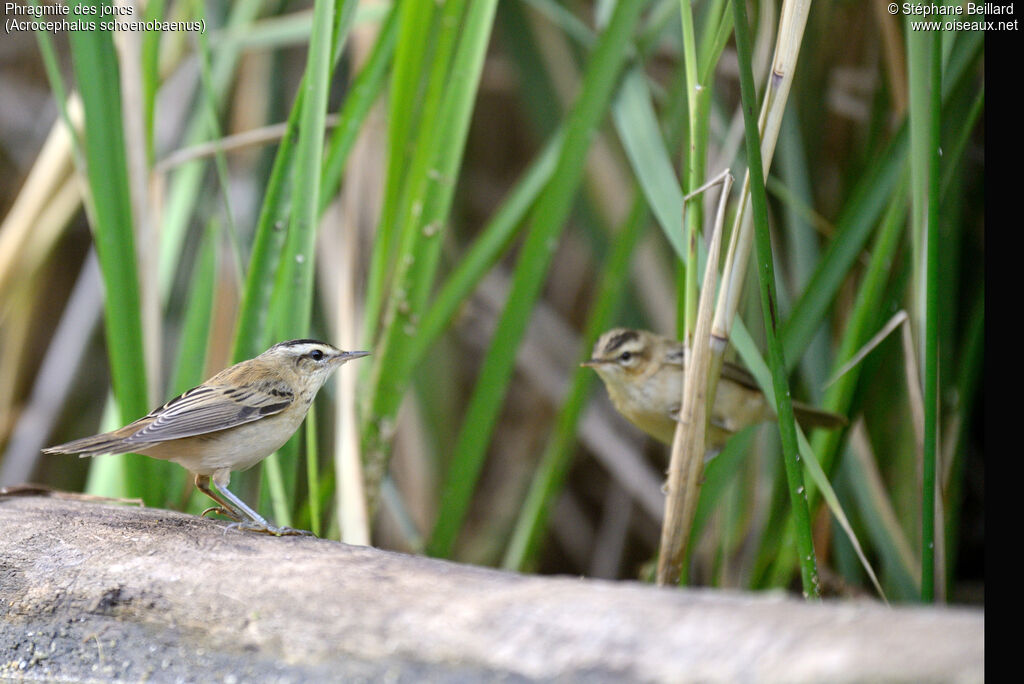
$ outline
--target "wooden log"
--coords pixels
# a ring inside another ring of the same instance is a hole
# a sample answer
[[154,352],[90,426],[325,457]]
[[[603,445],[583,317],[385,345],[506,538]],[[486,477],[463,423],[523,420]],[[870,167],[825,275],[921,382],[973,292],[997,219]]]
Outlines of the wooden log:
[[656,587],[638,583],[521,575],[310,538],[273,538],[225,529],[225,524],[169,511],[41,497],[0,497],[0,676],[50,680],[207,681],[395,680],[399,681],[558,680],[670,682],[707,681],[982,681],[984,677],[984,614],[979,608],[887,607],[871,601],[808,603],[790,596]]

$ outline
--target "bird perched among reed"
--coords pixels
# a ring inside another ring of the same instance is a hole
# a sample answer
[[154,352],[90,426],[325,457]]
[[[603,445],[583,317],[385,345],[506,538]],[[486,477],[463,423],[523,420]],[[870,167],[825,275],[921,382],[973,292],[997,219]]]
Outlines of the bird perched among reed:
[[[686,354],[682,343],[650,331],[616,328],[603,333],[594,346],[592,358],[582,364],[595,370],[603,381],[615,408],[632,423],[651,436],[666,444],[672,443],[680,408],[685,369]],[[775,419],[774,413],[751,375],[735,364],[724,363],[717,389],[707,435],[708,450],[719,451],[732,434],[750,425]],[[814,408],[794,401],[793,406],[796,419],[805,427],[839,428],[847,423],[843,416]]]

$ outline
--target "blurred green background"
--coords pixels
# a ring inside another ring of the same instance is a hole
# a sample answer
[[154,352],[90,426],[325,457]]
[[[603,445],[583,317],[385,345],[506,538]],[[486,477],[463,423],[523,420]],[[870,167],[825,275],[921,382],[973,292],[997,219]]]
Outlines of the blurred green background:
[[[679,212],[682,194],[727,167],[740,182],[746,169],[732,8],[724,0],[680,1],[198,2],[154,0],[134,7],[132,20],[199,22],[206,30],[12,32],[0,45],[0,486],[31,482],[196,512],[207,506],[181,467],[134,455],[87,459],[40,455],[39,448],[122,425],[223,368],[286,338],[314,337],[374,355],[344,367],[322,392],[305,428],[277,455],[232,480],[232,489],[280,524],[299,526],[333,538],[523,570],[626,579],[644,577],[657,553],[667,452],[616,414],[592,371],[579,367],[600,331],[620,324],[677,334],[685,273]],[[850,428],[811,439],[849,524],[890,600],[915,600],[922,592],[922,415],[929,398],[937,405],[935,594],[953,602],[983,602],[984,466],[981,390],[984,338],[984,41],[982,32],[918,31],[874,1],[814,3],[804,32],[782,37],[799,47],[799,60],[767,186],[784,353],[794,398],[848,415]],[[742,432],[706,468],[687,574],[692,584],[745,588],[800,588],[777,428],[765,425]],[[815,549],[826,595],[876,594],[847,536],[818,495],[810,498]],[[774,1],[747,5],[755,45],[749,67],[762,93],[777,38],[780,8]],[[909,343],[897,327],[840,380],[825,387],[844,363],[902,310]],[[763,344],[763,323],[752,266],[739,314],[757,344]],[[694,219],[706,229],[713,218],[713,192]],[[928,358],[935,358],[938,387],[924,387]],[[939,237],[930,256],[923,229],[930,219]]]

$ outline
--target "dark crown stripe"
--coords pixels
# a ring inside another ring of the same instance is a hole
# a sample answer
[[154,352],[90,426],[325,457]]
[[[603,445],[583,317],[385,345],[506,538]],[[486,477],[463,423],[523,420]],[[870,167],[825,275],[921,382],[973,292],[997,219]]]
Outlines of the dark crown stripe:
[[624,331],[613,336],[605,346],[604,351],[605,353],[610,354],[628,342],[638,340],[639,336],[637,332],[629,330],[630,331]]
[[303,339],[299,339],[284,341],[273,346],[278,347],[285,347],[312,344],[324,345],[325,343],[319,340],[313,339],[305,338]]

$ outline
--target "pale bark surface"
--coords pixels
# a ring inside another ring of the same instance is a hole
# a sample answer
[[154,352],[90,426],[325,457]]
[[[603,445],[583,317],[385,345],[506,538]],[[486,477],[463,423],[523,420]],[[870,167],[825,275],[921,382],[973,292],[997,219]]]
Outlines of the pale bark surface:
[[167,511],[37,497],[0,498],[0,679],[166,681],[526,681],[530,680],[687,682],[692,681],[981,681],[984,677],[984,616],[982,610],[905,607],[890,609],[873,602],[807,604],[791,597],[658,588],[637,583],[519,575],[309,538],[275,538],[224,530],[223,524]]

